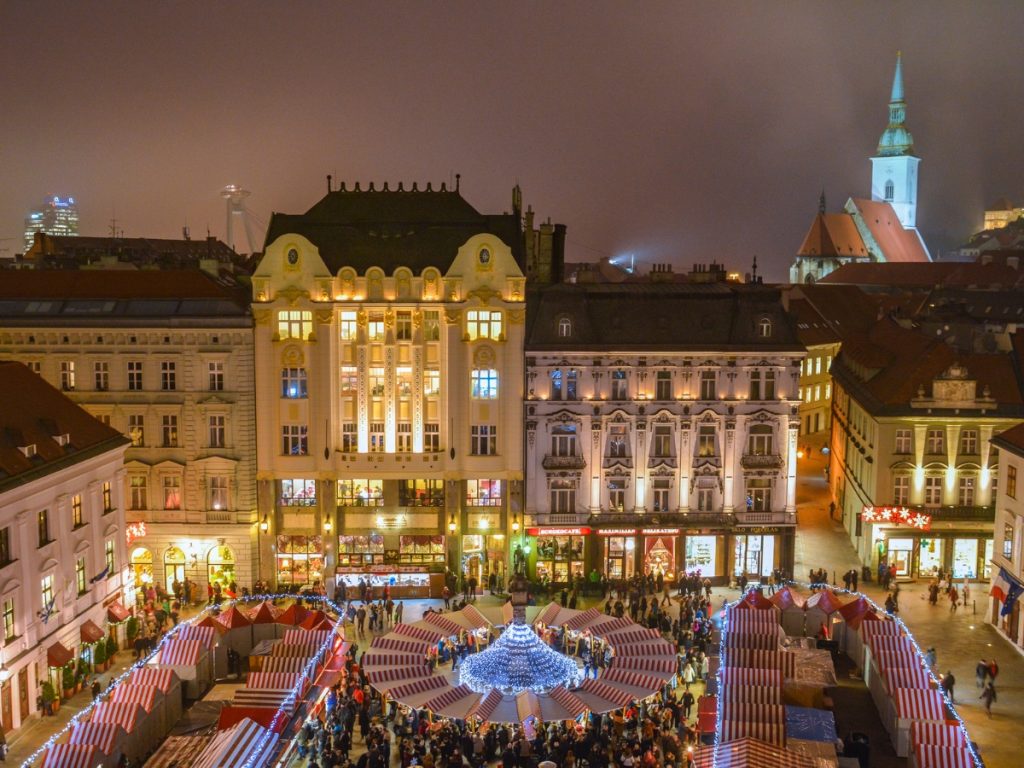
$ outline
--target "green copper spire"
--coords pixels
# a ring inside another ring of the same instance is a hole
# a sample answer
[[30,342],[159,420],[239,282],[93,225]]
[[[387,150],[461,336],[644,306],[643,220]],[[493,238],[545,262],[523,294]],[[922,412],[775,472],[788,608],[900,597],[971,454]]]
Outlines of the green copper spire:
[[903,81],[901,52],[898,52],[889,105],[889,122],[880,139],[877,150],[877,156],[893,156],[912,155],[914,151],[912,136],[905,125],[906,106]]

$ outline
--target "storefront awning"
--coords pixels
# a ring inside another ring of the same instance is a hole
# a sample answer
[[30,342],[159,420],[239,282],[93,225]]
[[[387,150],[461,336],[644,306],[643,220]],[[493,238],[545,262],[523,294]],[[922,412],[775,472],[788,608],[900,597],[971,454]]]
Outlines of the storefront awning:
[[74,659],[74,653],[58,641],[48,648],[47,655],[48,666],[52,668],[61,667]]
[[118,623],[127,620],[130,616],[130,612],[119,601],[115,601],[108,606],[107,609],[108,619],[114,623]]
[[104,639],[105,635],[104,631],[91,620],[87,620],[80,626],[80,633],[81,641],[86,644],[92,644],[100,641]]

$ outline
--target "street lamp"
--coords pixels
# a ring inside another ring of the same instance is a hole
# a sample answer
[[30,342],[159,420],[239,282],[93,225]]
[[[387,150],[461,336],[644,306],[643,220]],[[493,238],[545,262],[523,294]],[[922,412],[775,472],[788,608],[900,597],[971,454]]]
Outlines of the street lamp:
[[324,527],[325,533],[329,535],[332,530],[332,522],[329,518],[324,521]]
[[451,514],[448,525],[448,529],[450,533],[454,535],[456,528],[456,523],[454,513]]

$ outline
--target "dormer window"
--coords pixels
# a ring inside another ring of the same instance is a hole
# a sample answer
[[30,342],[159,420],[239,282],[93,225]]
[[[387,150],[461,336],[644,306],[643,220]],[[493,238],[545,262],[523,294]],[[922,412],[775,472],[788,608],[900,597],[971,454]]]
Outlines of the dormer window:
[[21,451],[24,456],[31,459],[37,455],[37,450],[35,444],[30,444],[25,446],[19,446],[17,450]]
[[55,435],[54,439],[60,446],[65,447],[70,444],[70,433],[63,433],[65,434]]
[[761,338],[770,338],[772,335],[772,322],[770,318],[766,317],[761,317],[758,322],[758,336]]
[[572,323],[570,319],[566,317],[563,317],[558,320],[558,338],[570,338],[572,335]]

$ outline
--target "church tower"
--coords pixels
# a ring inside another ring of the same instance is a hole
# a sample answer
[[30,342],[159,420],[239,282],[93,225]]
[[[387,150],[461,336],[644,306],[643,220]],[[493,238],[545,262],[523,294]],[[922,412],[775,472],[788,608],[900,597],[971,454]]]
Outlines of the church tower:
[[905,124],[906,110],[900,53],[898,53],[889,106],[889,122],[880,139],[875,156],[871,158],[872,166],[871,200],[889,202],[904,228],[916,230],[916,219],[919,158],[914,155],[913,139]]

